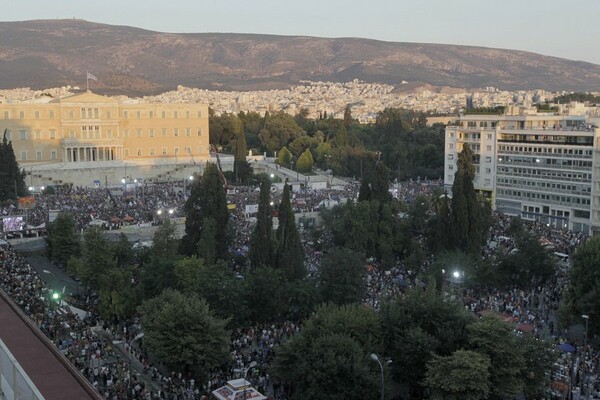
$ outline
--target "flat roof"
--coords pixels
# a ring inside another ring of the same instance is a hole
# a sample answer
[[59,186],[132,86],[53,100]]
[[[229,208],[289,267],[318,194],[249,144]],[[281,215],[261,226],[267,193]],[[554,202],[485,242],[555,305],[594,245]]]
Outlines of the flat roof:
[[35,327],[28,317],[16,310],[15,306],[4,292],[0,292],[0,337],[33,383],[46,400],[62,400],[66,399],[79,400],[93,399],[98,400],[103,398],[88,383],[83,376],[76,377],[76,370],[63,356],[62,360],[58,349],[50,350],[49,346],[54,346],[40,331],[36,332],[44,338],[40,338],[34,331]]

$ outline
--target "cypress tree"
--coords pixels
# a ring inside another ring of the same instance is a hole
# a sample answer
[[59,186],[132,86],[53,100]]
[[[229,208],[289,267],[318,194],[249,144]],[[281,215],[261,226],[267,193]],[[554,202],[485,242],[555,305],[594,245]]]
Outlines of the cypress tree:
[[[201,179],[195,179],[192,184],[190,196],[185,204],[186,220],[185,234],[182,238],[180,246],[180,253],[189,256],[196,255],[204,259],[207,257],[214,260],[227,259],[228,243],[227,228],[229,213],[227,209],[226,194],[220,173],[216,165],[212,163],[208,163]],[[198,245],[202,238],[202,246]],[[214,222],[208,223],[211,218]],[[210,233],[210,237],[206,237]]]
[[304,278],[306,275],[306,269],[304,265],[304,254],[300,237],[297,230],[290,200],[290,186],[285,184],[281,202],[279,207],[278,214],[279,225],[276,234],[277,245],[276,256],[277,266],[282,269],[288,281],[292,281]]
[[270,204],[270,182],[267,178],[263,178],[261,182],[260,192],[256,225],[252,234],[250,242],[249,257],[251,267],[255,269],[261,267],[272,267],[274,260],[274,250],[272,216],[272,208]]
[[252,170],[246,159],[247,151],[247,145],[243,125],[241,120],[239,117],[235,117],[234,122],[234,130],[237,137],[235,146],[234,167],[234,171],[236,182],[242,182],[246,181],[252,172]]
[[17,197],[26,195],[27,191],[25,185],[24,172],[19,169],[19,165],[16,159],[12,145],[12,142],[9,142],[7,138],[7,130],[5,129],[3,134],[3,138],[0,144],[0,201],[10,200],[8,199],[16,200]]

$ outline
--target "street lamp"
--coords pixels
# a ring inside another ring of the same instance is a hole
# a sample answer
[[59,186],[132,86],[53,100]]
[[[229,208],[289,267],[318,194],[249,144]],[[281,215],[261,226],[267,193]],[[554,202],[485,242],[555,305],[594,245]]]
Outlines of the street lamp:
[[133,340],[131,342],[129,348],[129,376],[128,393],[128,397],[130,400],[133,396],[132,395],[132,388],[131,384],[132,378],[132,347],[134,342],[144,337],[144,333],[142,332],[135,336]]
[[385,391],[384,386],[384,366],[386,366],[393,362],[391,361],[393,360],[387,360],[383,365],[381,362],[379,358],[375,353],[370,353],[370,358],[378,363],[380,367],[381,371],[381,400],[384,400],[384,395]]
[[253,368],[257,365],[257,362],[256,361],[252,361],[247,368],[244,369],[244,373],[243,377],[244,381],[244,385],[243,400],[246,400],[247,398],[247,391],[246,393],[247,387],[247,381],[246,379],[248,371]]
[[583,390],[584,382],[586,378],[587,370],[586,365],[587,347],[588,331],[589,315],[585,314],[580,316],[584,319],[585,319],[585,329],[584,344],[584,348],[582,364],[583,371],[582,372],[582,377],[580,385],[580,395],[582,399],[583,397]]

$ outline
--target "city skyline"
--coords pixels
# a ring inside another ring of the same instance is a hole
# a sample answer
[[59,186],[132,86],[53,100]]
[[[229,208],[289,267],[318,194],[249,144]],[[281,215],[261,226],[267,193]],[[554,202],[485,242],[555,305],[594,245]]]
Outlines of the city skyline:
[[79,18],[94,22],[116,25],[126,25],[156,31],[178,33],[222,32],[327,37],[357,37],[396,42],[436,43],[522,50],[551,56],[600,64],[600,54],[591,50],[595,48],[594,16],[600,14],[600,3],[581,0],[569,2],[569,9],[576,13],[575,18],[566,15],[564,2],[549,0],[541,7],[537,4],[512,0],[504,1],[501,7],[496,3],[467,0],[451,3],[439,0],[421,2],[405,1],[395,2],[384,0],[366,3],[351,1],[318,2],[314,0],[293,4],[264,0],[249,3],[234,1],[225,3],[184,0],[174,3],[133,0],[126,3],[110,0],[100,3],[84,3],[68,0],[50,4],[40,3],[30,0],[24,0],[11,5],[2,17],[3,21],[19,21],[37,19],[58,19]]

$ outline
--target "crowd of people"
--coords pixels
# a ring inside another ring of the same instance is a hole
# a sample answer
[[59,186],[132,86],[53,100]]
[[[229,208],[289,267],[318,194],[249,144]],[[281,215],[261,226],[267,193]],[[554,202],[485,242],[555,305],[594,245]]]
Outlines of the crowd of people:
[[[91,312],[83,319],[63,302],[53,302],[49,296],[48,288],[29,264],[8,245],[0,250],[0,283],[2,288],[106,399],[119,399],[131,394],[134,399],[202,399],[231,379],[245,377],[260,391],[274,399],[286,399],[285,390],[270,378],[268,366],[278,345],[293,337],[301,328],[297,323],[287,322],[236,330],[232,334],[229,360],[211,373],[207,381],[200,382],[176,372],[169,372],[154,361],[141,340],[134,340],[142,328],[136,319],[116,326],[100,319],[97,312],[98,299],[90,295],[83,306]],[[139,186],[133,196],[124,196],[117,191],[104,188],[61,188],[55,194],[39,195],[36,207],[27,213],[31,225],[47,221],[49,210],[67,211],[73,213],[79,229],[85,229],[92,219],[110,220],[117,229],[126,217],[130,217],[133,223],[154,221],[158,209],[174,209],[181,214],[186,195],[180,187],[167,183]],[[558,329],[555,313],[568,281],[564,269],[546,284],[528,290],[516,287],[499,290],[460,290],[458,297],[467,309],[478,315],[490,312],[498,313],[515,324],[516,330],[560,343],[566,339],[566,332]],[[386,297],[401,295],[408,287],[423,285],[418,280],[419,271],[400,262],[385,271],[374,262],[368,262],[366,304],[376,309]],[[246,206],[257,205],[259,193],[254,186],[239,186],[229,192],[227,197],[236,234],[231,250],[234,255],[244,256],[247,252],[254,222]],[[577,387],[584,378],[584,364],[586,380],[583,385],[594,393],[600,358],[600,354],[589,345],[583,359],[583,352],[563,354],[556,370],[557,382],[567,376],[572,387]],[[353,182],[342,188],[310,190],[305,188],[293,194],[292,203],[296,212],[309,212],[317,210],[328,200],[357,199],[359,184]],[[525,227],[531,233],[543,238],[557,251],[569,254],[588,239],[585,234],[553,229],[537,222],[526,222]],[[481,254],[485,257],[494,259],[501,247],[492,245],[502,240],[504,250],[515,246],[507,231],[511,223],[508,217],[496,214],[488,243]],[[431,195],[440,183],[435,181],[414,182],[392,185],[394,197],[410,202],[420,195]],[[313,275],[318,273],[322,255],[308,235],[302,235],[305,248],[307,270]],[[133,354],[140,371],[136,374],[130,374],[130,358]],[[10,206],[1,210],[3,215],[17,215],[20,211]],[[280,201],[281,192],[273,191],[271,197],[275,207]],[[422,268],[433,261],[429,256]]]

